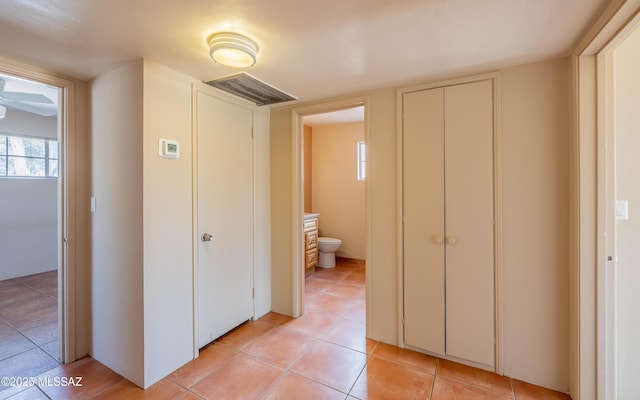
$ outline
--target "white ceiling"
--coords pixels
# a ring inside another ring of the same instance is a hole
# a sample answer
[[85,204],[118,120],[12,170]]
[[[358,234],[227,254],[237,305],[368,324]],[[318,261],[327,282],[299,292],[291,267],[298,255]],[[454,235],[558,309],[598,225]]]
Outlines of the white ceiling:
[[599,13],[608,0],[333,0],[327,1],[263,0],[128,0],[90,1],[86,0],[0,0],[0,56],[84,79],[90,79],[130,60],[143,57],[204,81],[228,75],[236,71],[211,62],[205,40],[213,32],[230,30],[252,37],[259,45],[258,61],[249,73],[303,100],[313,100],[378,88],[402,85],[493,70],[498,68],[567,55],[577,40]]

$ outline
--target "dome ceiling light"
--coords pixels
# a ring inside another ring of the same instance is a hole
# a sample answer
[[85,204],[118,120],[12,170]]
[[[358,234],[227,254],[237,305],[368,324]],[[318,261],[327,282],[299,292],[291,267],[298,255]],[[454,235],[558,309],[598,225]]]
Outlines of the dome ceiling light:
[[238,68],[246,68],[255,65],[258,48],[257,44],[252,40],[242,35],[230,32],[222,32],[213,34],[206,39],[210,49],[210,55],[213,60],[218,63],[229,67]]

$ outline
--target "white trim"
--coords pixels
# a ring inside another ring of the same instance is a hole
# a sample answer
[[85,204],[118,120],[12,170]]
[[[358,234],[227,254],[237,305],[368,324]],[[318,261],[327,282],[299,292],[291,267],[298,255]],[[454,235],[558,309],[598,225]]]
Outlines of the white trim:
[[37,72],[26,66],[19,66],[7,63],[0,59],[0,72],[12,75],[59,88],[58,127],[59,157],[60,161],[58,198],[59,202],[58,220],[58,324],[60,331],[60,361],[65,364],[76,360],[75,334],[76,330],[75,305],[75,200],[72,194],[75,193],[74,165],[75,159],[74,149],[75,127],[75,87],[73,81],[42,72]]
[[198,145],[197,138],[197,109],[196,105],[197,89],[193,83],[191,86],[191,107],[192,125],[191,134],[192,144],[191,148],[192,164],[192,228],[193,232],[192,237],[192,258],[193,262],[192,273],[193,280],[192,285],[193,301],[193,307],[192,311],[193,315],[193,359],[199,358],[198,334],[199,322],[198,314],[199,310],[199,261],[199,244],[198,207],[198,183],[197,152]]
[[[401,94],[430,89],[444,87],[457,85],[486,80],[495,80],[499,73],[497,72],[493,72],[489,73],[481,74],[457,78],[440,81],[426,83],[397,89],[397,95],[401,95]],[[402,110],[398,110],[399,112]]]
[[293,136],[292,157],[294,161],[294,167],[292,171],[293,186],[292,191],[292,225],[293,243],[291,263],[292,269],[291,273],[292,279],[292,317],[296,318],[301,316],[304,312],[304,273],[304,255],[302,250],[304,241],[303,224],[304,197],[303,195],[302,172],[304,144],[303,137],[303,125],[302,120],[304,113],[294,108],[291,115],[292,117],[292,132]]
[[[291,112],[292,136],[292,147],[294,164],[292,174],[293,183],[292,194],[292,217],[293,247],[291,255],[292,275],[292,317],[300,317],[304,311],[304,255],[302,251],[304,238],[303,227],[303,212],[304,208],[303,179],[302,172],[304,148],[303,133],[303,124],[302,120],[304,116],[342,110],[360,106],[364,106],[364,127],[365,143],[367,147],[368,157],[366,169],[365,192],[366,246],[367,269],[376,267],[367,262],[371,260],[370,251],[370,209],[371,161],[374,157],[373,150],[370,145],[369,122],[369,113],[370,101],[367,95],[294,108]],[[371,318],[371,307],[370,282],[372,274],[366,273],[367,336],[370,336]]]
[[503,348],[504,326],[503,281],[503,275],[504,271],[503,266],[502,247],[502,220],[502,148],[501,109],[501,74],[496,73],[493,79],[494,123],[494,209],[494,258],[495,278],[494,282],[495,306],[494,316],[495,320],[495,353],[494,357],[495,367],[495,371],[502,376],[504,373],[504,355]]
[[396,300],[397,318],[397,339],[398,347],[405,348],[404,331],[404,268],[403,235],[404,230],[403,193],[403,178],[404,174],[403,163],[403,124],[404,120],[403,105],[403,92],[398,88],[396,91],[396,224],[397,238],[396,242],[397,264],[396,268],[397,282],[397,296]]
[[611,301],[615,301],[615,297],[609,298],[616,293],[611,291],[611,276],[608,272],[609,266],[606,260],[609,253],[611,242],[615,243],[615,239],[607,238],[608,234],[614,234],[615,230],[609,225],[608,198],[613,184],[611,167],[613,152],[607,145],[610,139],[610,114],[608,109],[610,98],[610,83],[607,76],[611,60],[609,53],[600,53],[597,57],[597,90],[598,94],[597,103],[597,163],[598,167],[597,176],[597,214],[598,238],[604,238],[598,240],[596,255],[597,276],[598,326],[598,361],[597,365],[598,383],[598,398],[607,399],[615,399],[615,372],[611,364],[613,354],[611,346],[615,336],[610,336],[613,332]]

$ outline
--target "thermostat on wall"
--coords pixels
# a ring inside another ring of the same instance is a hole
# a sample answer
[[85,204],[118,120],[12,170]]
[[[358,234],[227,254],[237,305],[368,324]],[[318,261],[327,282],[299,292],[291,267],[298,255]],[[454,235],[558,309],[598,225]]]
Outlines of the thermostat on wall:
[[179,142],[171,140],[163,139],[159,139],[159,155],[164,158],[179,158]]

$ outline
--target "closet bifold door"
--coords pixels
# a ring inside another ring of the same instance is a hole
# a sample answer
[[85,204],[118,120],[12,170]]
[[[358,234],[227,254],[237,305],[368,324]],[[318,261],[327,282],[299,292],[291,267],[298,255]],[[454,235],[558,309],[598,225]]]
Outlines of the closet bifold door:
[[455,357],[494,367],[494,261],[493,139],[493,100],[492,81],[486,80],[471,83],[447,87],[445,91],[445,178],[446,264],[445,271],[446,293],[446,355]]
[[403,207],[404,220],[403,239],[404,269],[403,273],[404,297],[404,341],[408,345],[439,354],[445,354],[445,331],[444,228],[444,88],[438,88],[407,93],[403,95]]

